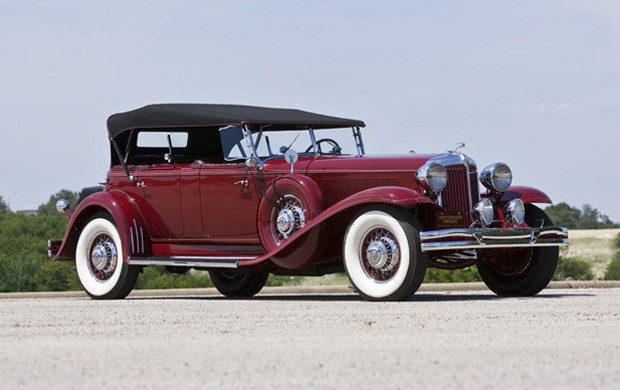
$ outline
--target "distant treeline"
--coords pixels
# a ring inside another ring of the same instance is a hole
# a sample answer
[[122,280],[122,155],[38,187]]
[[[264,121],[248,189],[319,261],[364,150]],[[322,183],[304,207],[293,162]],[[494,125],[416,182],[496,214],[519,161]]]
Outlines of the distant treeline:
[[551,218],[555,225],[566,227],[570,229],[596,229],[619,228],[620,224],[614,222],[609,219],[609,217],[601,213],[595,208],[588,204],[586,204],[580,209],[571,206],[564,202],[556,204],[546,208],[545,211]]

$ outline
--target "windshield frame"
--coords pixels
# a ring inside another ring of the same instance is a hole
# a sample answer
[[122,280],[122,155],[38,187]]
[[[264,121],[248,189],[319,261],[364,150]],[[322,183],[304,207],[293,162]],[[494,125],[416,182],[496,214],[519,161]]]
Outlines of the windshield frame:
[[[252,129],[247,125],[243,126],[226,126],[219,129],[221,135],[221,131],[230,127],[236,127],[241,130],[245,141],[245,145],[251,156],[246,158],[245,162],[248,167],[258,167],[259,171],[263,169],[266,162],[273,159],[280,158],[284,158],[284,153],[289,149],[294,149],[294,143],[285,148],[287,150],[278,150],[274,153],[267,137],[265,133],[269,132],[269,126],[262,126],[258,129]],[[312,156],[316,157],[320,155],[315,130],[311,127],[303,129],[290,129],[293,131],[308,132],[309,137],[311,142],[312,150],[308,152],[303,151],[298,153],[301,155]],[[352,133],[357,151],[357,156],[365,156],[365,149],[363,139],[360,127],[352,127]],[[270,156],[259,156],[258,149],[262,142],[267,142],[266,147]],[[235,158],[226,161],[232,161],[237,160],[240,158]],[[239,139],[239,144],[243,141]]]

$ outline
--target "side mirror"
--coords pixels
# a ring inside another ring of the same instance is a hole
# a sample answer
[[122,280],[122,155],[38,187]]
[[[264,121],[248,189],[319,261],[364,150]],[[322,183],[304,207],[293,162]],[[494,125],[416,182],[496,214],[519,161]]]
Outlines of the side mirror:
[[290,174],[294,173],[294,165],[298,160],[298,153],[293,149],[289,148],[284,155],[285,161],[287,161],[291,166]]

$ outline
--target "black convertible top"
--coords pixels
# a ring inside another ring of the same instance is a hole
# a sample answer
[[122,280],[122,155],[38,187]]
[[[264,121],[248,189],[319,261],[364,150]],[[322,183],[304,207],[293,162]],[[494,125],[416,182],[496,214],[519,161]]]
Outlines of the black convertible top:
[[111,115],[108,120],[108,130],[111,139],[128,130],[139,128],[196,127],[210,127],[232,125],[247,125],[253,129],[269,125],[269,129],[277,130],[311,128],[317,129],[328,128],[365,127],[364,121],[322,115],[294,109],[270,108],[239,105],[204,104],[153,104],[132,111]]

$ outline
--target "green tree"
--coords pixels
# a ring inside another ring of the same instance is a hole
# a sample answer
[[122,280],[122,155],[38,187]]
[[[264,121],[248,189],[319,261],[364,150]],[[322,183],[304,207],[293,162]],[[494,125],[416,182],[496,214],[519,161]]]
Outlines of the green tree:
[[0,214],[10,212],[10,209],[8,205],[4,200],[2,196],[0,196]]
[[15,213],[2,213],[0,217],[0,291],[34,291],[57,290],[78,289],[79,285],[71,264],[63,262],[54,262],[47,256],[47,239],[63,237],[67,222],[66,217],[57,213],[50,215],[26,215]]
[[604,276],[604,279],[609,280],[620,280],[620,252],[617,252],[614,256],[611,262],[608,266],[606,272]]
[[564,202],[563,202],[545,208],[545,211],[556,225],[563,226],[572,229],[576,228],[579,224],[581,216],[581,211],[576,208],[571,206]]
[[609,228],[618,227],[618,225],[611,221],[608,216],[602,214],[595,208],[588,204],[584,204],[582,208],[581,228],[586,229]]
[[556,225],[563,226],[572,229],[590,229],[613,228],[620,227],[620,225],[610,220],[609,217],[601,213],[595,208],[588,204],[584,204],[581,210],[575,207],[573,207],[564,202],[556,204],[546,208],[545,211]]

